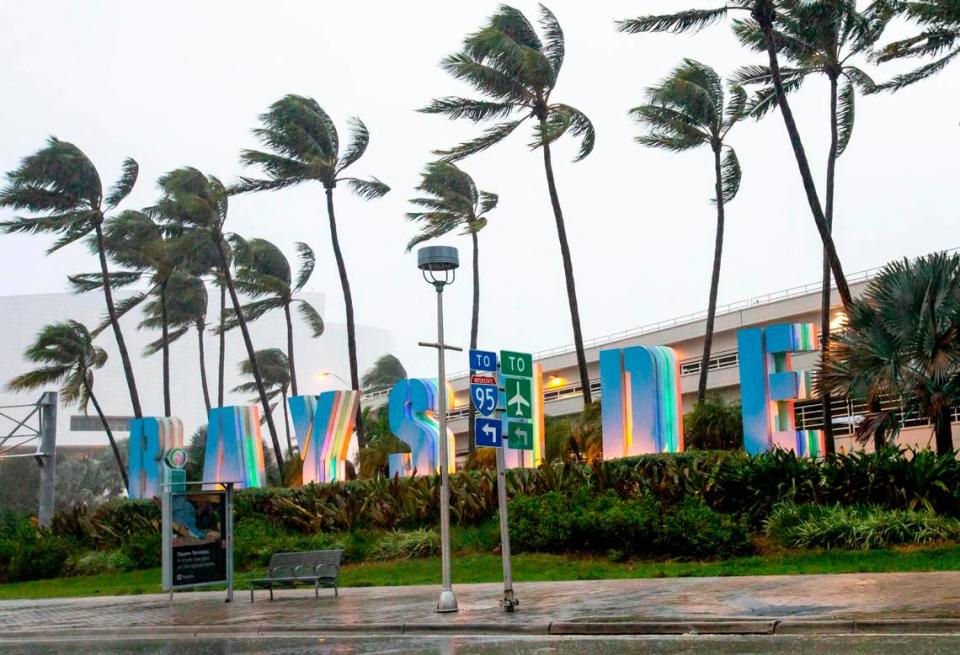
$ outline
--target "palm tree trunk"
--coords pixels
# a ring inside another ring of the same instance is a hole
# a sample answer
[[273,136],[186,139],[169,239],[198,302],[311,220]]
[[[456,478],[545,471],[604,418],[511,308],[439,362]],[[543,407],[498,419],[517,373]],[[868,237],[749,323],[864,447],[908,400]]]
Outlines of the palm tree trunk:
[[286,439],[288,447],[288,454],[292,457],[293,450],[288,412],[287,399],[288,397],[285,389],[281,395],[281,402],[283,406],[283,410],[284,420]]
[[[477,234],[474,230],[471,234],[472,240],[472,283],[473,287],[472,310],[470,342],[470,349],[476,349],[478,340],[479,312],[479,254]],[[470,401],[468,409],[468,450],[471,455],[476,451],[475,439],[475,420],[476,414],[474,404]]]
[[288,360],[292,394],[298,396],[296,373],[294,357],[293,327],[289,303],[285,303],[284,306],[287,334],[287,356]]
[[801,176],[808,203],[830,264],[844,308],[848,308],[852,299],[847,281],[819,200],[808,161],[790,105],[783,86],[773,32],[773,24],[775,17],[775,10],[773,0],[757,0],[752,15],[761,28],[766,45],[771,74],[781,114],[785,123]]
[[[348,348],[348,355],[350,367],[351,385],[354,390],[360,390],[360,385],[357,360],[356,337],[352,296],[344,260],[339,243],[333,201],[333,189],[329,187],[326,190],[326,200],[331,238],[344,298],[347,326]],[[362,414],[358,405],[356,425],[358,448],[365,448],[365,443]]]
[[938,411],[935,417],[935,437],[937,453],[940,455],[945,455],[952,454],[954,450],[953,446],[952,431],[952,409],[950,405],[946,405]]
[[257,361],[255,356],[255,352],[246,321],[241,310],[241,306],[234,286],[221,236],[217,234],[214,239],[220,258],[223,276],[226,284],[242,335],[267,424],[275,454],[278,467],[282,473],[283,467],[283,456],[271,410]]
[[[874,449],[878,452],[886,446],[886,430],[881,426],[876,429],[873,436],[874,442]],[[876,396],[872,396],[869,401],[868,406],[869,412],[878,413],[882,410],[880,401]]]
[[164,404],[164,416],[169,417],[172,415],[170,392],[170,372],[169,349],[169,332],[167,306],[166,280],[160,286],[161,323],[162,325],[162,369]]
[[[831,89],[830,104],[831,140],[827,168],[825,216],[828,230],[832,233],[835,185],[835,172],[839,146],[839,134],[837,124],[838,81],[835,75],[830,75]],[[829,355],[831,297],[831,278],[830,259],[824,249],[822,266],[823,272],[823,282],[821,300],[821,361],[825,367]],[[825,390],[822,395],[823,428],[826,454],[835,454],[835,439],[832,418],[832,401],[831,394]]]
[[[570,310],[579,375],[583,392],[583,397],[585,406],[592,402],[592,396],[583,343],[572,262],[564,221],[554,177],[551,154],[549,144],[544,143],[542,147],[545,171],[556,225],[563,263],[568,300]],[[540,116],[541,134],[548,134],[545,116]]]
[[225,325],[226,297],[227,291],[225,285],[221,284],[220,295],[219,334],[218,384],[218,407],[224,407],[225,375]]
[[107,262],[103,230],[101,222],[97,222],[95,226],[105,301],[120,355],[135,418],[142,418],[142,411],[131,362],[121,330],[113,299]]
[[125,487],[129,492],[129,481],[126,468],[115,439],[104,414],[94,394],[91,386],[84,374],[83,379],[83,384],[87,394],[93,404],[107,435],[110,445],[118,466]]
[[198,321],[197,326],[199,358],[200,372],[205,407],[208,415],[211,407],[205,363],[204,335],[205,327],[202,322]]
[[716,200],[717,212],[717,224],[713,265],[704,340],[704,345],[701,363],[697,399],[698,404],[702,404],[705,400],[707,386],[708,370],[712,346],[721,263],[723,243],[725,212],[723,193],[722,163],[721,159],[722,146],[717,143],[714,147]]

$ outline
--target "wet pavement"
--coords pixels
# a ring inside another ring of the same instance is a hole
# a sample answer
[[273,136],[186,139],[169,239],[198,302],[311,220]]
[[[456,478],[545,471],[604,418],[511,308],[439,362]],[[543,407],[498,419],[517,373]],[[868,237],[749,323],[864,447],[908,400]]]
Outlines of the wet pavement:
[[220,638],[113,641],[96,640],[2,643],[2,652],[11,655],[32,655],[39,652],[55,655],[139,655],[151,653],[174,655],[358,655],[416,653],[444,655],[585,655],[605,655],[617,653],[646,653],[656,655],[726,655],[730,654],[759,655],[814,655],[840,653],[854,655],[879,653],[888,654],[909,652],[913,655],[952,655],[960,651],[960,636],[926,635],[905,637],[904,636],[822,636],[720,637],[716,636],[583,638],[483,637],[394,637],[388,638],[332,637],[297,638],[279,637],[242,639]]
[[851,619],[891,618],[904,619],[960,618],[960,572],[902,573],[584,581],[516,584],[520,607],[515,614],[505,614],[499,606],[502,588],[494,583],[455,586],[461,611],[443,615],[433,612],[440,586],[344,588],[337,599],[327,590],[315,601],[312,590],[279,591],[275,602],[270,602],[263,591],[252,604],[246,591],[237,591],[235,603],[226,604],[221,592],[192,592],[176,594],[171,604],[166,595],[11,601],[0,602],[0,624],[4,632],[59,630],[127,630],[169,628],[181,630],[194,626],[250,631],[345,627],[381,627],[385,631],[440,625],[448,628],[494,625],[507,631],[547,632],[547,626],[566,623],[740,619]]

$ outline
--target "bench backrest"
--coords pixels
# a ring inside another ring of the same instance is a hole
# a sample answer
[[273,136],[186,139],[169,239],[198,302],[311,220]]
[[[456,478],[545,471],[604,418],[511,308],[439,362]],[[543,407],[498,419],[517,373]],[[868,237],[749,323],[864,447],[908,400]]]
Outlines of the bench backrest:
[[321,551],[285,552],[273,554],[268,565],[268,574],[271,578],[294,577],[309,577],[313,576],[335,578],[337,577],[343,550],[325,550]]

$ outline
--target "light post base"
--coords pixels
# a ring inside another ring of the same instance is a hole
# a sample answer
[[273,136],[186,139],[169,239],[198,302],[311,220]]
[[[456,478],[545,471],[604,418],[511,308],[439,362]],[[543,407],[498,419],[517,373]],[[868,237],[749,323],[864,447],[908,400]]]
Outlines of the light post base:
[[457,602],[454,592],[451,590],[443,590],[438,601],[436,611],[439,613],[448,613],[457,612],[459,608]]

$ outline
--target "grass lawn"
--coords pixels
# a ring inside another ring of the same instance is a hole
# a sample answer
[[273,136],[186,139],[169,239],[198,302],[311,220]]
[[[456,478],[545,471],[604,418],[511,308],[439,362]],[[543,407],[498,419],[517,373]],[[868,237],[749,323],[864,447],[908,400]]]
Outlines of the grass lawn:
[[[618,563],[596,558],[540,554],[520,554],[513,557],[513,575],[516,582],[664,577],[816,574],[827,573],[960,570],[960,545],[929,546],[867,551],[798,551],[707,562],[641,561]],[[160,592],[160,568],[138,571],[5,584],[0,586],[0,599],[32,599],[57,597],[98,596],[155,593]],[[396,585],[439,584],[440,558],[364,563],[344,566],[341,572],[341,586],[348,587]],[[496,582],[503,580],[500,556],[485,554],[454,555],[453,578],[455,583]],[[244,580],[252,574],[237,575],[237,589],[245,588]]]

